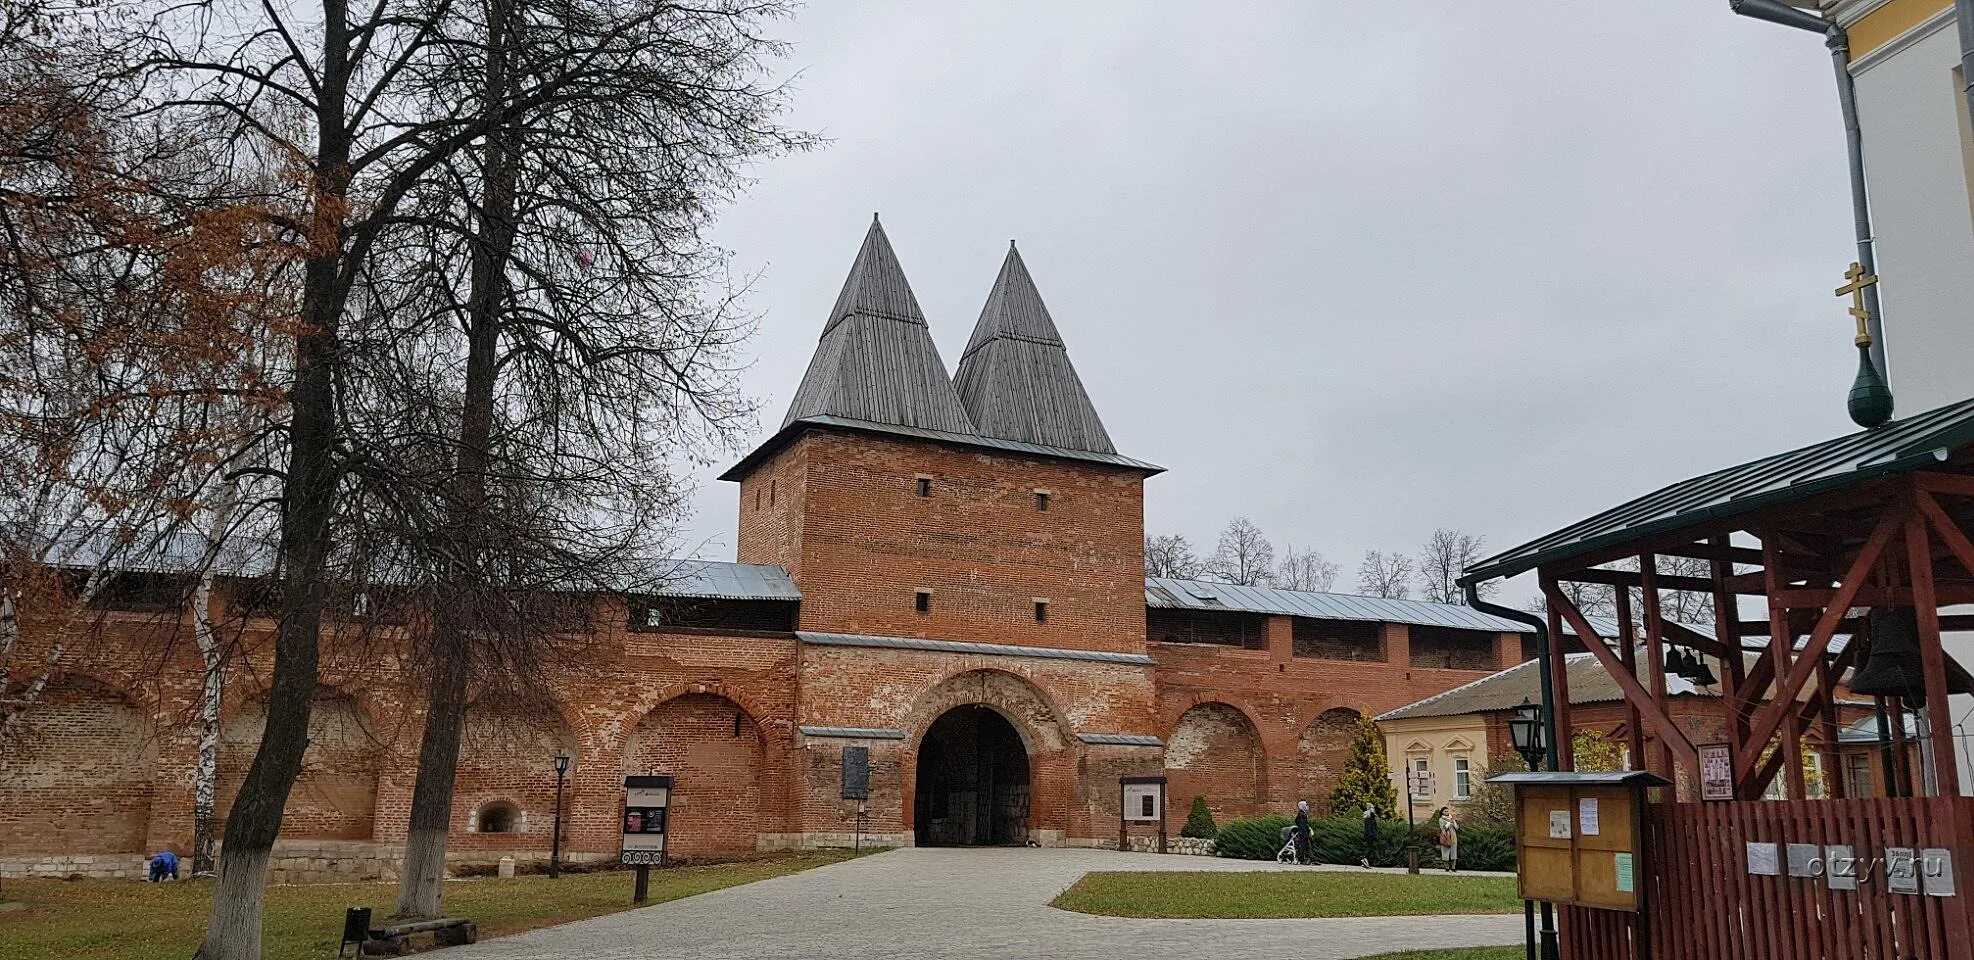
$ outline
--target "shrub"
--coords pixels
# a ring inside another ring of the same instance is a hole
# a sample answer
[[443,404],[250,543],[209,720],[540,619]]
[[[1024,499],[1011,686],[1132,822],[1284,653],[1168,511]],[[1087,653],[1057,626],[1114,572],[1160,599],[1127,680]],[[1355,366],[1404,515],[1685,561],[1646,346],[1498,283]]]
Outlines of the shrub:
[[1217,855],[1234,859],[1273,860],[1282,845],[1281,830],[1291,825],[1292,819],[1279,815],[1268,815],[1253,819],[1233,821],[1221,827],[1215,837]]
[[1459,864],[1462,869],[1497,871],[1512,871],[1516,869],[1516,857],[1512,828],[1463,826],[1460,832],[1460,855]]
[[1195,796],[1188,818],[1180,833],[1181,837],[1204,839],[1214,839],[1219,831],[1203,796]]

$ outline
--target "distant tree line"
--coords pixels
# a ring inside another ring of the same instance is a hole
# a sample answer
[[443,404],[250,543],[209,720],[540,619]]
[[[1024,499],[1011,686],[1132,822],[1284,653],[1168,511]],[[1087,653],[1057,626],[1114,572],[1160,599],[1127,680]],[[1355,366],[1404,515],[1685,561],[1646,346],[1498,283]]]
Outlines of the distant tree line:
[[[1187,538],[1174,533],[1145,536],[1146,575],[1180,579],[1200,579],[1250,586],[1268,586],[1292,590],[1322,592],[1334,589],[1342,569],[1316,549],[1287,546],[1279,558],[1272,542],[1249,517],[1236,517],[1220,532],[1213,551],[1202,558]],[[1368,550],[1358,567],[1357,594],[1383,598],[1418,598],[1440,603],[1459,604],[1466,602],[1457,580],[1482,557],[1483,538],[1443,527],[1434,531],[1413,557],[1397,551]],[[1497,584],[1482,584],[1482,597],[1492,595]]]

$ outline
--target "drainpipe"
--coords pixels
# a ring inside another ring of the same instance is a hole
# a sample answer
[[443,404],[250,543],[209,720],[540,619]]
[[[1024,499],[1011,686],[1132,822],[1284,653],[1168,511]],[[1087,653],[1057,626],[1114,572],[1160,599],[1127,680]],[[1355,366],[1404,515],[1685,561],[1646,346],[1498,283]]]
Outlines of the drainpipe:
[[1540,675],[1540,694],[1544,720],[1544,731],[1549,747],[1545,757],[1545,766],[1553,772],[1559,769],[1557,746],[1560,742],[1555,724],[1555,709],[1552,677],[1549,667],[1549,645],[1545,620],[1527,612],[1491,603],[1481,598],[1478,591],[1478,583],[1461,580],[1459,584],[1463,590],[1467,606],[1480,612],[1530,625],[1537,638],[1537,658]]
[[1970,124],[1974,124],[1974,0],[1956,0],[1955,9],[1960,47],[1964,92]]
[[[1876,276],[1874,242],[1871,225],[1867,184],[1862,157],[1862,137],[1856,102],[1854,77],[1850,74],[1847,31],[1832,21],[1776,0],[1729,0],[1730,9],[1736,14],[1823,35],[1833,61],[1846,138],[1858,263],[1866,274]],[[1866,330],[1871,339],[1867,354],[1881,381],[1889,388],[1889,370],[1885,356],[1883,327],[1877,284],[1864,288],[1865,306],[1870,315]],[[1963,16],[1961,30],[1964,63],[1974,58],[1968,47],[1974,26]],[[1955,0],[1962,7],[1974,6],[1974,0]],[[1974,84],[1968,90],[1969,103],[1974,106]],[[1889,403],[1883,414],[1889,418]]]
[[[1477,611],[1532,626],[1537,639],[1537,660],[1540,679],[1540,695],[1544,720],[1544,732],[1550,747],[1545,756],[1545,764],[1550,771],[1559,770],[1557,729],[1555,724],[1554,693],[1549,665],[1549,648],[1546,621],[1527,612],[1491,603],[1481,597],[1478,590],[1479,581],[1461,579],[1459,583],[1468,606]],[[1557,960],[1560,954],[1560,942],[1552,903],[1545,901],[1541,905],[1541,932],[1537,935],[1533,902],[1525,900],[1526,953],[1528,960]]]

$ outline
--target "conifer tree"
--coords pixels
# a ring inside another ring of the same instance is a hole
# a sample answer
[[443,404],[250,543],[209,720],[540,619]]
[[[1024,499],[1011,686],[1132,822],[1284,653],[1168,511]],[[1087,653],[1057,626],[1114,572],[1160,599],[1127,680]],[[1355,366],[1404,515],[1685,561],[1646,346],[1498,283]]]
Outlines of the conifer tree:
[[1180,837],[1206,839],[1214,839],[1218,833],[1218,827],[1203,796],[1195,795],[1187,821],[1180,832]]
[[1337,816],[1353,816],[1359,814],[1366,802],[1373,804],[1381,818],[1389,819],[1395,816],[1398,798],[1390,776],[1381,733],[1370,717],[1361,717],[1338,785],[1331,794],[1331,812]]

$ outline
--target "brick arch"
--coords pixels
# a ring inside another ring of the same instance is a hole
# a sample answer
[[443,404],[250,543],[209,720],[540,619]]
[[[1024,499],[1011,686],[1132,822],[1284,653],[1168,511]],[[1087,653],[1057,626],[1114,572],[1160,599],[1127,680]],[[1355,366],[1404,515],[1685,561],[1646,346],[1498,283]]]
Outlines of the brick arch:
[[902,763],[902,822],[908,830],[915,824],[918,758],[926,733],[939,718],[957,707],[984,706],[1006,719],[1020,737],[1029,761],[1029,810],[1026,823],[1032,838],[1039,832],[1067,835],[1069,806],[1076,775],[1072,735],[1055,700],[1032,679],[1010,671],[993,668],[964,668],[953,671],[926,689],[914,703],[903,725],[909,746]]
[[1299,799],[1310,801],[1312,810],[1329,812],[1329,798],[1340,780],[1357,727],[1365,714],[1353,708],[1340,706],[1323,711],[1303,729],[1298,739],[1298,776],[1295,782],[1300,792]]
[[999,713],[1013,725],[1031,756],[1062,750],[1073,738],[1054,699],[1030,678],[1010,671],[993,668],[962,668],[948,674],[933,684],[915,700],[904,725],[910,743],[917,744],[937,718],[957,706],[974,705],[985,706]]
[[[790,746],[794,737],[789,724],[778,718],[751,694],[718,680],[672,682],[645,689],[632,705],[593,727],[590,739],[612,749],[621,750],[636,727],[653,711],[672,700],[691,695],[710,695],[733,702],[754,719],[765,741],[779,747]],[[578,728],[579,738],[584,733]]]
[[113,854],[145,852],[157,754],[157,729],[142,702],[114,685],[83,673],[66,672],[52,680],[33,705],[25,709],[0,754],[0,832],[8,836],[9,853]]
[[621,768],[624,775],[663,774],[675,777],[668,815],[668,851],[682,857],[755,852],[759,847],[765,806],[763,794],[766,741],[759,718],[738,701],[718,693],[696,690],[665,698],[642,716],[624,739]]
[[[504,848],[546,849],[551,845],[556,799],[555,757],[559,752],[571,757],[562,795],[565,839],[573,806],[575,779],[588,771],[578,738],[561,709],[552,702],[502,708],[479,702],[468,707],[461,739],[450,829],[454,844],[461,849]],[[518,809],[515,831],[491,834],[472,828],[478,811],[491,804],[505,802]]]
[[1256,816],[1264,810],[1267,795],[1268,757],[1259,728],[1251,713],[1223,698],[1201,697],[1181,711],[1171,724],[1166,738],[1165,773],[1168,778],[1168,819],[1181,826],[1195,796],[1204,797],[1217,822]]
[[[281,833],[283,839],[328,840],[371,839],[374,835],[379,776],[389,749],[376,714],[363,699],[328,684],[317,684],[301,768],[284,809]],[[266,720],[266,691],[241,703],[222,723],[215,800],[215,811],[223,818],[232,805],[260,743]]]

